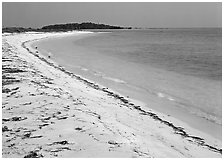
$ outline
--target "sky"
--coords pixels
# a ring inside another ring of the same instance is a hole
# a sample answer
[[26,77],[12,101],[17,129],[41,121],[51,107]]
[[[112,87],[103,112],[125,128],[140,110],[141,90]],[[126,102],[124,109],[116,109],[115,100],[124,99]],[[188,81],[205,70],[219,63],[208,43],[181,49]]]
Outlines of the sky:
[[3,27],[9,27],[16,26],[38,28],[51,24],[66,23],[73,23],[90,22],[99,23],[129,27],[167,27],[181,28],[182,27],[222,27],[222,6],[221,2],[2,2],[2,23]]

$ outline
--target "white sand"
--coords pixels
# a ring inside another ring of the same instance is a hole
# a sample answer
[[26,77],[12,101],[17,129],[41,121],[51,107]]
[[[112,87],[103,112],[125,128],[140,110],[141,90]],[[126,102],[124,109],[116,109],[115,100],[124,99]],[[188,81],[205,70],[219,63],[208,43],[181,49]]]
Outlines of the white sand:
[[[200,132],[188,129],[192,133],[186,133],[183,129],[176,126],[188,127],[188,126],[170,117],[165,116],[159,113],[155,114],[147,110],[143,106],[139,107],[118,95],[100,86],[93,84],[73,74],[66,71],[49,60],[47,61],[35,50],[29,47],[31,43],[23,43],[33,40],[54,36],[66,36],[70,34],[88,34],[84,32],[72,32],[68,33],[32,33],[8,35],[2,37],[3,58],[2,63],[3,68],[2,119],[2,155],[4,158],[9,157],[16,157],[20,158],[27,157],[89,157],[188,157],[221,157],[221,142]],[[193,133],[197,133],[200,137],[192,137]]]

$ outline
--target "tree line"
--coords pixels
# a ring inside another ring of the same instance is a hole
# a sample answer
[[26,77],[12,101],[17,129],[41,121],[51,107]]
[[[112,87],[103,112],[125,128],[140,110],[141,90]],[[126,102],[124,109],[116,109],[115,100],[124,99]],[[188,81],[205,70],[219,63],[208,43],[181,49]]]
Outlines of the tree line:
[[130,27],[126,27],[114,26],[103,24],[98,24],[89,22],[86,22],[82,23],[76,23],[58,24],[44,26],[41,28],[33,29],[35,28],[30,28],[16,27],[12,27],[2,28],[2,33],[6,32],[10,33],[17,32],[27,32],[31,31],[40,32],[47,32],[68,31],[76,30],[93,29],[133,29]]

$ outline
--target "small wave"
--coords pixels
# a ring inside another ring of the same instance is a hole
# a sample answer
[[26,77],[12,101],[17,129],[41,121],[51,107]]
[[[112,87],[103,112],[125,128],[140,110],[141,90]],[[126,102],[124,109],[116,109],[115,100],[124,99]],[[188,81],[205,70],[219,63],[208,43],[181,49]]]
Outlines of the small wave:
[[[221,125],[222,123],[222,121],[220,120],[221,119],[215,116],[205,112],[201,110],[196,108],[197,107],[191,107],[184,103],[182,103],[181,107],[182,106],[186,109],[192,114],[205,119],[211,122]],[[177,104],[181,104],[179,100],[176,100],[170,96],[166,94],[159,92],[158,91],[157,96],[160,98],[164,98],[168,100],[177,102],[179,103]],[[181,105],[177,105],[179,106]],[[186,107],[187,106],[189,107]]]
[[93,71],[86,68],[80,66],[79,68],[84,71],[89,71],[94,75],[98,77],[100,77],[104,79],[105,79],[118,83],[126,83],[126,82],[120,79],[109,77],[104,74],[101,72],[97,71]]
[[171,101],[172,101],[176,100],[172,98],[173,97],[169,97],[167,98]]
[[171,101],[175,101],[176,100],[172,97],[163,93],[159,92],[158,91],[157,96],[161,98],[165,98]]
[[102,77],[105,79],[110,80],[117,83],[127,83],[124,81],[116,78],[108,77]]
[[102,78],[105,79],[118,83],[126,83],[126,82],[120,79],[109,77],[104,74],[103,73],[94,71],[94,75]]
[[190,112],[195,115],[199,117],[203,118],[211,122],[221,125],[222,124],[222,120],[219,118],[215,116],[208,113],[206,113],[198,109],[199,110],[195,109],[193,110],[190,111]]
[[95,72],[93,73],[95,76],[102,77],[104,76],[103,73],[99,72]]
[[89,71],[88,70],[87,68],[82,68],[81,66],[81,70],[85,71]]

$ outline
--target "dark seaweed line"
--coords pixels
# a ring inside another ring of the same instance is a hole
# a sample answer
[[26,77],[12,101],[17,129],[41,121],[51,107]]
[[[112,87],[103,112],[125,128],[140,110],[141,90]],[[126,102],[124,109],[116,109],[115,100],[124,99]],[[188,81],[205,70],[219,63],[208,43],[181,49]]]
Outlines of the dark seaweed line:
[[58,66],[55,64],[48,61],[48,60],[33,52],[27,47],[25,45],[26,43],[37,40],[38,39],[33,39],[35,40],[29,40],[22,43],[22,47],[26,49],[28,52],[37,57],[41,60],[45,62],[49,65],[55,68],[60,70],[68,75],[77,79],[83,82],[89,86],[95,89],[100,90],[108,94],[108,95],[120,100],[121,101],[128,107],[130,107],[140,111],[140,114],[149,116],[153,118],[155,120],[157,120],[166,125],[172,128],[175,132],[175,133],[180,135],[184,138],[190,138],[199,145],[206,147],[210,150],[218,153],[222,154],[222,150],[223,149],[214,147],[206,143],[205,142],[203,138],[198,137],[190,135],[185,131],[184,132],[184,128],[175,126],[173,123],[167,121],[162,119],[157,115],[155,113],[146,111],[144,110],[139,106],[133,104],[123,97],[113,92],[108,90],[108,88],[102,87],[99,86],[99,85],[89,81],[71,72],[66,70],[62,67]]

